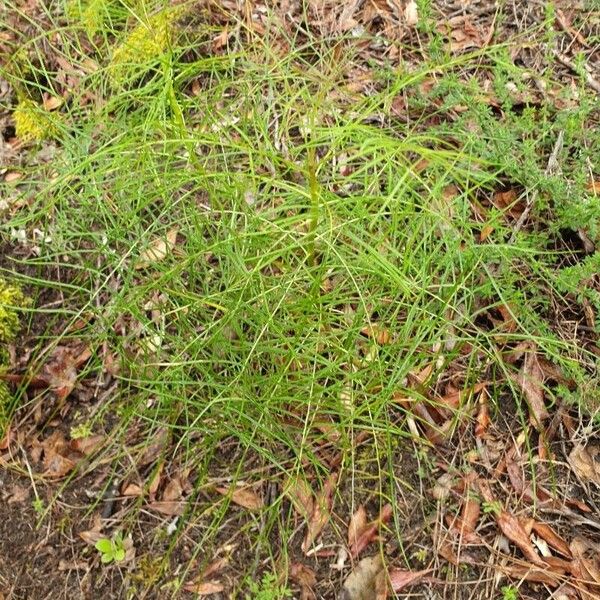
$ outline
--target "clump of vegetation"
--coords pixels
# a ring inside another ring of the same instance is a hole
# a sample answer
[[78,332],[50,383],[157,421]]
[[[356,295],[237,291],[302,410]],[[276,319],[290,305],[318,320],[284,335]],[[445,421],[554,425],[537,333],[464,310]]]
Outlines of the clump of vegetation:
[[[28,303],[27,299],[19,288],[8,284],[5,280],[0,278],[0,374],[6,370],[8,363],[8,355],[7,344],[13,341],[19,328],[19,319],[18,310],[23,307]],[[6,413],[10,396],[10,391],[5,382],[0,381],[0,434],[2,434],[6,424],[7,417]]]
[[56,130],[49,113],[32,100],[25,97],[19,101],[13,113],[13,117],[15,124],[16,136],[24,142],[37,142],[52,136]]
[[73,20],[81,23],[85,30],[87,35],[91,38],[100,30],[104,23],[107,12],[108,6],[111,0],[88,0],[84,2],[76,0],[67,5],[67,14]]
[[181,16],[184,9],[181,6],[162,10],[146,20],[141,22],[133,29],[122,43],[115,48],[109,66],[110,77],[115,84],[133,79],[140,74],[140,68],[149,63],[158,59],[169,49],[176,31],[176,20]]
[[277,576],[273,573],[266,573],[263,577],[260,583],[255,581],[250,582],[250,596],[246,596],[247,599],[260,600],[273,600],[287,598],[291,598],[291,591],[286,587],[278,582]]

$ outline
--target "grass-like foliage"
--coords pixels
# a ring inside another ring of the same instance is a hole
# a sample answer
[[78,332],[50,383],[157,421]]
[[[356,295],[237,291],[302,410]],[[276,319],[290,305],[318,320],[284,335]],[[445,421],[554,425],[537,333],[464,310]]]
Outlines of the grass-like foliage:
[[[409,436],[396,397],[424,400],[424,389],[452,364],[461,387],[488,380],[493,401],[512,391],[503,351],[529,339],[570,378],[583,382],[598,359],[552,328],[556,306],[586,294],[584,281],[598,269],[594,257],[554,277],[565,253],[559,236],[599,217],[598,197],[586,191],[586,162],[600,146],[584,126],[594,108],[512,111],[507,97],[503,118],[489,105],[475,102],[476,91],[454,75],[457,69],[472,69],[475,82],[482,61],[446,56],[416,72],[380,67],[369,94],[356,93],[345,75],[353,56],[351,43],[325,44],[305,34],[290,34],[286,47],[246,29],[244,22],[229,23],[230,36],[215,49],[221,30],[195,24],[193,15],[176,20],[166,4],[88,1],[78,21],[67,11],[46,41],[79,70],[79,85],[62,108],[60,147],[49,178],[40,170],[26,186],[30,204],[5,227],[24,230],[42,224],[50,240],[28,266],[60,269],[61,281],[28,278],[28,285],[57,287],[65,300],[55,317],[81,323],[76,334],[96,349],[107,348],[119,367],[120,391],[93,417],[100,426],[116,413],[120,416],[112,439],[121,440],[132,423],[145,422],[151,438],[166,428],[173,446],[196,470],[199,490],[215,468],[241,478],[249,459],[264,478],[309,469],[322,476],[325,469],[314,449],[331,438],[343,452],[342,470],[361,470],[354,441],[359,432],[370,432],[369,456],[380,474],[372,483],[387,498],[394,496],[395,467],[390,458],[401,440]],[[536,197],[531,215],[540,226],[524,228],[512,239],[512,224],[499,209],[475,211],[475,207],[506,186]],[[33,60],[42,32],[26,48],[32,65],[22,84],[32,96],[52,89],[52,67],[36,78],[47,67]],[[503,49],[490,49],[485,59],[500,92],[518,75],[507,67]],[[559,131],[565,132],[563,177],[547,178],[545,165]],[[77,36],[84,28],[94,45],[93,70]],[[391,106],[404,96],[412,119],[395,119]],[[488,316],[507,306],[515,324],[509,328]],[[415,387],[412,375],[431,365],[430,379]],[[455,120],[441,118],[455,105],[468,106]],[[435,106],[439,116],[426,128],[427,106]],[[215,532],[218,513],[206,534],[207,542]]]

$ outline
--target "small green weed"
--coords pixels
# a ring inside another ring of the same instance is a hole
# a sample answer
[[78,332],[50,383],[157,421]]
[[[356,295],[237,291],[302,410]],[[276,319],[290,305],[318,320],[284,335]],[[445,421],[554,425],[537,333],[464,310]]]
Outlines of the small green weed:
[[502,600],[518,600],[519,596],[518,591],[515,587],[511,586],[505,586],[501,588]]
[[503,507],[501,501],[495,500],[490,502],[484,501],[482,504],[482,509],[484,514],[488,514],[497,515],[501,513]]
[[119,562],[124,560],[126,553],[123,535],[117,532],[112,538],[102,538],[96,542],[95,547],[101,554],[101,562],[105,564],[109,564],[112,562]]
[[265,573],[260,582],[251,581],[249,584],[249,594],[246,594],[246,600],[279,600],[292,597],[292,592],[284,585],[279,583],[277,575],[273,573]]

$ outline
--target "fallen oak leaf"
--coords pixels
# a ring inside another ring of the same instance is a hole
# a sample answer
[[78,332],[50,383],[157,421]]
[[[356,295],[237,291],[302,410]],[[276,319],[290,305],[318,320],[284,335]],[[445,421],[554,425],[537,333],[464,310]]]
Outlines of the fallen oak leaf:
[[462,564],[467,564],[476,565],[478,561],[471,555],[461,548],[460,549],[460,553],[457,554],[450,543],[444,540],[436,550],[437,554],[455,566]]
[[92,355],[91,350],[87,347],[71,348],[63,346],[57,346],[46,363],[38,374],[34,375],[28,374],[20,374],[0,373],[0,380],[19,385],[23,384],[33,388],[48,388],[54,392],[59,401],[64,401],[70,394],[74,388],[78,377],[78,371]]
[[582,536],[577,536],[571,541],[570,548],[573,556],[572,567],[572,573],[576,578],[594,586],[600,593],[600,544],[594,542]]
[[43,452],[43,457],[42,462],[45,469],[43,474],[52,478],[61,478],[65,476],[74,469],[78,462],[82,457],[82,455],[70,449],[62,432],[56,430],[47,438],[42,442],[40,446]]
[[140,485],[133,483],[123,484],[125,485],[121,491],[121,495],[129,497],[138,497],[143,495],[143,489]]
[[97,513],[92,520],[92,525],[91,529],[84,531],[78,533],[79,537],[86,543],[91,545],[95,545],[101,538],[105,537],[102,532],[103,526],[103,522],[100,513]]
[[162,500],[170,502],[178,500],[182,497],[183,491],[183,486],[181,480],[179,476],[174,476],[167,484],[163,492],[162,496]]
[[330,516],[331,507],[333,503],[333,494],[337,485],[338,473],[331,473],[325,482],[321,491],[315,500],[312,513],[310,517],[305,537],[302,544],[301,549],[305,554],[309,552],[315,540],[319,535],[329,520]]
[[252,511],[256,511],[261,510],[264,506],[263,499],[258,494],[248,487],[243,488],[237,487],[231,488],[221,487],[217,487],[216,491],[222,495],[230,498],[232,502],[242,507]]

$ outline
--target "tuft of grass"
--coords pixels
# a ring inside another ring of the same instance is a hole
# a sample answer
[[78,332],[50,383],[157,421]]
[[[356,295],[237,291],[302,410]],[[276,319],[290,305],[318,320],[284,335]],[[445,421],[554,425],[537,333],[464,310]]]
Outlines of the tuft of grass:
[[[172,11],[158,2],[131,9],[133,30],[122,21],[97,18],[87,35],[99,39],[91,58],[79,43],[80,19],[56,22],[56,40],[42,31],[26,43],[26,57],[35,55],[41,38],[84,74],[62,110],[60,147],[49,178],[41,168],[21,186],[29,206],[2,226],[2,231],[43,229],[45,235],[20,280],[34,290],[55,290],[64,300],[59,308],[44,308],[44,313],[63,325],[63,334],[45,334],[55,343],[76,336],[98,352],[94,368],[103,369],[101,348],[118,367],[118,391],[84,422],[88,430],[110,429],[116,448],[138,430],[145,433],[130,455],[136,459],[158,438],[167,440],[161,460],[175,457],[195,475],[194,491],[180,533],[202,521],[196,553],[208,552],[228,518],[227,505],[207,496],[216,473],[230,481],[275,481],[301,473],[317,487],[330,468],[320,451],[334,440],[342,474],[355,474],[349,501],[373,494],[395,506],[405,487],[393,462],[401,442],[414,437],[398,397],[435,404],[436,389],[448,371],[459,388],[488,380],[493,401],[513,396],[524,424],[528,418],[511,381],[512,367],[503,359],[520,341],[530,340],[569,377],[582,383],[597,366],[595,355],[553,328],[553,309],[574,295],[591,298],[581,287],[598,266],[594,256],[564,270],[556,266],[572,258],[558,242],[561,232],[584,221],[595,238],[594,220],[600,215],[598,199],[585,190],[587,164],[599,152],[584,124],[594,117],[592,103],[581,102],[580,108],[516,110],[505,83],[519,80],[502,47],[455,59],[440,51],[433,62],[410,72],[381,67],[368,94],[358,93],[347,81],[358,47],[346,39],[333,47],[306,34],[287,34],[285,51],[268,29],[260,39],[232,16],[226,46],[215,51],[215,39],[224,29],[188,25],[184,35],[172,35]],[[257,517],[236,525],[236,533],[275,565],[293,535],[293,516],[282,517],[282,496]],[[531,214],[536,226],[522,229],[512,241],[513,223],[489,202],[496,190],[508,188],[538,195]],[[22,86],[38,96],[52,87],[53,67],[32,60]],[[545,165],[558,131],[565,131],[564,176],[548,178]],[[492,74],[503,118],[479,99],[478,76]],[[391,108],[399,97],[408,97],[408,119],[393,118]],[[130,456],[116,452],[115,473],[130,473]],[[515,322],[509,329],[490,316],[507,307]],[[269,535],[277,531],[282,546],[273,549]],[[261,570],[258,559],[248,567],[251,577]],[[458,407],[455,423],[465,418],[467,406]],[[426,371],[428,377],[415,387],[415,374]],[[367,434],[366,448],[356,447],[360,434]],[[60,279],[43,277],[50,269],[61,273]],[[465,83],[464,70],[472,71],[473,81]]]

